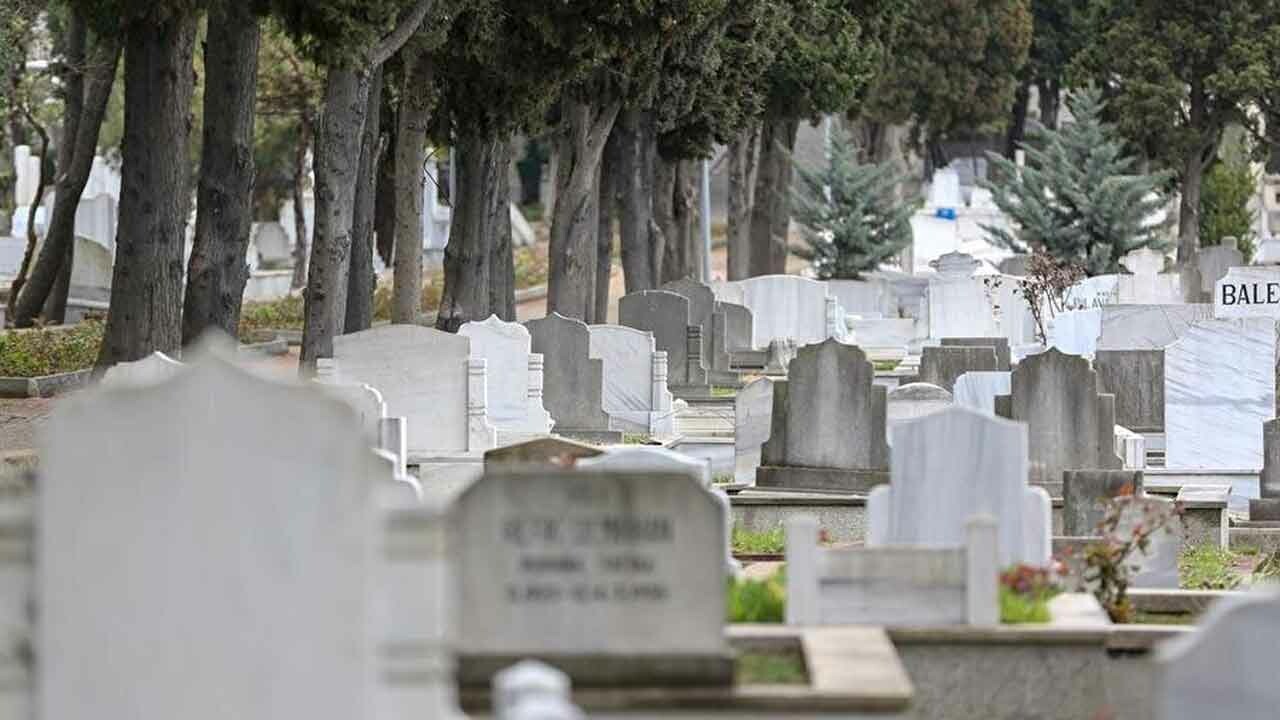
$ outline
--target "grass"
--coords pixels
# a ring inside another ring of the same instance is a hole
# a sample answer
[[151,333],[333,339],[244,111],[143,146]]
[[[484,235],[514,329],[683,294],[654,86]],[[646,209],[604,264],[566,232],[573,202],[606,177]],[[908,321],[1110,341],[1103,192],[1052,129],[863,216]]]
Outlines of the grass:
[[645,445],[650,443],[650,436],[644,433],[623,433],[622,441],[624,445]]
[[103,336],[104,323],[94,320],[88,320],[72,326],[63,326],[8,332],[0,335],[0,377],[14,377],[29,378],[88,369],[96,362]]
[[292,295],[273,301],[243,303],[239,327],[240,339],[251,342],[256,334],[269,330],[302,330],[304,321],[304,299],[299,295]]
[[1235,564],[1237,555],[1229,550],[1207,544],[1191,548],[1182,553],[1179,563],[1180,586],[1184,589],[1209,590],[1227,590],[1236,588],[1241,585],[1243,579]]
[[880,361],[874,361],[873,365],[876,372],[885,372],[894,371],[900,362],[891,360],[882,360]]
[[751,554],[782,553],[785,549],[785,538],[784,531],[781,527],[762,532],[754,532],[735,527],[732,532],[732,548],[734,552]]
[[721,398],[734,397],[738,390],[728,387],[722,387],[712,386],[710,393],[712,397],[723,397]]
[[727,596],[727,620],[732,623],[784,623],[786,594],[784,572],[779,572],[764,580],[741,579],[729,581]]
[[744,652],[738,656],[735,665],[735,684],[741,685],[752,684],[808,684],[808,678],[803,659],[799,653]]
[[549,270],[548,245],[536,243],[532,245],[514,248],[513,254],[515,278],[515,289],[521,290],[547,284]]
[[1001,624],[1046,623],[1052,620],[1048,605],[1054,593],[1039,593],[1032,595],[1024,595],[1004,586],[1000,586],[999,593]]
[[1186,613],[1166,613],[1144,612],[1135,612],[1131,620],[1132,624],[1165,625],[1195,625],[1197,618],[1194,614]]
[[713,475],[712,482],[716,485],[728,485],[736,483],[736,478],[733,474],[727,473]]

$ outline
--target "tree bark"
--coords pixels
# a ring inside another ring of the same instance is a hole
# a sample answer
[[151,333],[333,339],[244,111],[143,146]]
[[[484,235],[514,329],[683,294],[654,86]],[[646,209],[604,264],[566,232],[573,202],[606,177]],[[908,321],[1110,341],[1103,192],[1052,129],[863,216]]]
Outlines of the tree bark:
[[73,235],[73,241],[66,246],[66,252],[60,265],[53,285],[44,304],[42,313],[46,323],[51,324],[65,324],[72,273],[74,268],[75,244]]
[[697,240],[697,163],[689,160],[669,160],[659,157],[658,164],[656,191],[661,193],[661,213],[658,209],[659,203],[655,195],[655,214],[665,237],[664,258],[661,278],[664,283],[697,276],[697,248],[693,245]]
[[620,113],[609,141],[614,142],[614,135],[618,136],[617,166],[613,174],[616,192],[619,199],[618,216],[620,252],[626,293],[631,293],[654,288],[657,280],[652,261],[651,237],[653,185],[653,159],[651,154],[653,129],[651,114],[644,111],[629,109]]
[[605,146],[600,168],[598,182],[597,239],[594,306],[592,316],[593,323],[607,323],[611,282],[615,210],[619,200],[617,175],[621,162],[623,140],[619,133],[611,132]]
[[293,218],[296,242],[293,250],[294,265],[290,288],[297,289],[306,286],[310,242],[309,242],[305,211],[305,191],[308,180],[307,161],[307,154],[314,141],[314,122],[309,112],[304,110],[299,118],[298,141],[294,157],[294,176],[292,186]]
[[654,224],[658,231],[658,235],[662,240],[655,249],[660,254],[655,265],[659,285],[669,282],[679,276],[673,274],[677,264],[676,247],[679,242],[680,234],[677,222],[675,205],[678,180],[678,163],[667,159],[655,152],[652,208]]
[[376,281],[373,265],[374,210],[380,149],[380,115],[384,67],[380,66],[372,72],[362,140],[353,215],[352,250],[349,272],[344,325],[344,333],[358,332],[372,327],[373,297]]
[[[38,235],[36,225],[37,212],[43,201],[47,181],[45,169],[47,165],[46,160],[49,148],[49,136],[47,130],[33,117],[28,109],[24,108],[28,123],[40,138],[40,160],[36,191],[28,208],[26,233],[27,241],[23,257],[16,276],[10,287],[10,296],[8,306],[9,314],[13,315],[13,308],[16,298],[25,282],[31,266],[38,241]],[[60,160],[63,153],[59,150]]]
[[[510,260],[503,261],[503,251],[508,259],[511,255],[508,169],[511,145],[507,138],[496,140],[463,135],[454,140],[455,167],[459,175],[452,213],[450,235],[444,257],[445,285],[436,324],[438,329],[455,333],[464,322],[483,320],[496,311],[495,300],[507,306],[507,288],[513,288],[513,280],[496,277],[501,273],[514,273]],[[513,289],[510,302],[514,305]]]
[[353,219],[361,140],[370,79],[363,71],[334,67],[328,70],[323,112],[316,140],[315,165],[315,216],[305,300],[304,334],[301,350],[301,371],[309,375],[316,359],[332,357],[334,336],[342,333],[345,319],[345,298],[352,240]]
[[561,107],[563,127],[557,139],[558,152],[555,205],[552,216],[550,244],[550,267],[548,287],[548,312],[557,312],[566,317],[588,320],[594,310],[598,190],[597,183],[604,146],[620,109],[620,102],[611,98],[589,103],[567,92],[562,98]]
[[750,232],[759,130],[758,126],[742,130],[734,136],[727,149],[729,157],[728,176],[727,231],[727,272],[729,280],[742,280],[750,276]]
[[1040,124],[1049,129],[1057,129],[1059,116],[1061,85],[1060,81],[1055,79],[1048,79],[1037,82],[1038,94],[1038,101],[1040,112]]
[[395,169],[396,161],[395,138],[397,125],[394,108],[388,99],[392,93],[383,92],[383,102],[380,114],[380,122],[384,147],[380,157],[375,198],[374,221],[376,245],[376,252],[386,267],[392,267],[394,262],[394,246],[396,219],[396,182]]
[[749,269],[751,276],[785,273],[788,250],[788,236],[790,220],[790,193],[793,169],[791,156],[798,130],[799,120],[771,113],[766,115],[761,130],[758,166],[751,220],[751,235]]
[[198,13],[152,10],[145,16],[131,20],[125,28],[123,165],[116,254],[108,315],[97,366],[102,369],[123,361],[138,360],[155,351],[173,354],[180,350],[182,337],[181,318],[185,230],[190,202],[187,148],[194,77],[192,63]]
[[1025,137],[1027,116],[1030,102],[1030,94],[1031,84],[1030,80],[1020,82],[1015,92],[1013,105],[1006,134],[1005,155],[1008,159],[1013,160]]
[[431,68],[425,53],[406,53],[404,63],[396,143],[396,236],[392,302],[392,323],[415,323],[421,313],[423,272],[422,236],[424,205],[423,191],[427,136],[431,104],[430,82]]
[[252,195],[255,181],[254,148],[254,113],[258,69],[259,21],[249,5],[238,0],[220,0],[210,6],[204,54],[206,73],[203,138],[195,233],[188,265],[181,340],[188,346],[210,328],[218,328],[233,337],[237,336],[242,299],[249,273],[245,258],[250,239],[252,219]]
[[516,321],[515,296],[515,275],[510,208],[510,178],[508,170],[510,166],[513,146],[509,136],[494,141],[495,149],[491,154],[493,166],[491,170],[486,167],[486,173],[492,172],[497,182],[492,199],[487,200],[485,207],[493,207],[492,223],[488,231],[492,239],[490,246],[490,312],[502,319],[512,322]]
[[[64,262],[67,268],[65,286],[69,286],[70,266],[74,245],[75,213],[91,170],[99,133],[119,62],[121,47],[118,35],[95,36],[93,51],[84,71],[82,95],[68,87],[69,96],[80,94],[80,100],[71,99],[65,111],[64,134],[60,149],[54,203],[44,243],[14,308],[14,324],[19,327],[30,327],[53,294]],[[63,313],[56,313],[57,322],[65,315],[65,291],[61,291]],[[47,319],[54,320],[56,316],[46,315]],[[79,104],[78,112],[73,106]]]

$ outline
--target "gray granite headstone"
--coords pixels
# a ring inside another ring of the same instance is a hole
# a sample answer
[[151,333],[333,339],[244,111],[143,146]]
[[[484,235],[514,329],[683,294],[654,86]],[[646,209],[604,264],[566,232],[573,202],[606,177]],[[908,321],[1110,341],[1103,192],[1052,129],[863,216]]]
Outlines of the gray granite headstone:
[[700,357],[692,359],[689,352],[690,303],[687,298],[674,292],[663,290],[653,290],[627,294],[619,299],[619,324],[640,330],[645,330],[653,333],[657,350],[668,352],[669,384],[673,388],[708,385],[707,368]]
[[945,389],[928,383],[911,383],[888,390],[886,398],[887,421],[890,428],[900,423],[925,416],[952,406],[952,394]]
[[761,463],[762,448],[770,436],[775,380],[762,377],[751,382],[735,395],[735,481],[745,483],[753,483],[757,469]]
[[459,569],[456,585],[458,676],[460,685],[485,685],[494,672],[520,658],[536,657],[568,673],[576,685],[723,685],[731,681],[733,663],[725,638],[725,517],[720,503],[693,476],[678,473],[544,469],[490,471],[462,492],[449,514]]
[[1143,472],[1135,470],[1067,470],[1063,477],[1063,529],[1066,536],[1092,536],[1098,534],[1098,526],[1105,517],[1110,501],[1118,497],[1139,496],[1143,494]]
[[991,347],[995,349],[998,367],[996,369],[1000,371],[1009,371],[1011,367],[1011,352],[1008,338],[1002,337],[947,337],[940,340],[942,347]]
[[1196,261],[1200,276],[1202,297],[1211,298],[1218,281],[1224,277],[1230,268],[1244,265],[1243,255],[1236,247],[1236,240],[1232,238],[1224,238],[1221,244],[1202,248],[1197,252]]
[[729,365],[727,349],[724,345],[713,341],[714,332],[713,317],[717,311],[715,295],[711,288],[693,279],[684,278],[663,285],[660,289],[675,293],[684,297],[689,301],[689,324],[702,328],[702,339],[701,356],[704,360],[704,364],[711,370],[727,371]]
[[1094,367],[1097,374],[1099,392],[1114,394],[1116,399],[1115,423],[1136,433],[1158,433],[1164,430],[1164,350],[1100,350],[1095,354]]
[[729,302],[717,302],[715,311],[724,317],[726,348],[729,352],[748,350],[753,350],[752,342],[754,321],[750,310],[742,305]]
[[1250,521],[1280,521],[1280,419],[1273,419],[1263,423],[1263,465],[1260,475],[1260,499],[1251,499],[1249,517]]
[[1104,426],[1104,411],[1097,389],[1096,375],[1087,359],[1051,349],[1024,359],[1012,372],[1011,391],[1008,401],[997,398],[996,413],[1028,424],[1032,482],[1046,486],[1052,494],[1060,487],[1064,471],[1068,469],[1106,468],[1113,464],[1107,457],[1115,458],[1113,442],[1100,447],[1102,438],[1111,436],[1113,429]]
[[873,383],[875,370],[861,349],[830,339],[821,343],[802,347],[790,364],[788,382],[775,384],[771,437],[764,450],[763,465],[757,473],[757,483],[763,486],[865,491],[867,483],[882,479],[888,466],[888,447],[886,441],[886,389]]
[[915,382],[927,383],[941,387],[949,392],[953,390],[956,379],[965,372],[984,371],[996,371],[1000,370],[996,348],[991,347],[969,346],[958,347],[925,347],[922,352],[919,373]]
[[590,334],[586,323],[554,313],[546,317],[525,323],[532,339],[532,351],[544,355],[544,405],[555,421],[555,433],[568,436],[620,441],[622,433],[610,430],[609,415],[603,410],[604,362],[590,357]]

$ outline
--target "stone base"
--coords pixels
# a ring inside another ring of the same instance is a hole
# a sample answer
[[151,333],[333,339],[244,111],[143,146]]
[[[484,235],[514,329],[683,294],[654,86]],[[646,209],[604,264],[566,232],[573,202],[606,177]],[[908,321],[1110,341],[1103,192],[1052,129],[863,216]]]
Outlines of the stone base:
[[495,673],[525,659],[536,659],[556,667],[569,675],[575,689],[586,687],[689,687],[723,687],[733,685],[735,654],[727,650],[719,654],[691,655],[669,654],[641,655],[577,655],[571,656],[526,654],[504,655],[459,655],[456,680],[460,687],[488,687]]
[[623,432],[619,430],[581,429],[563,429],[557,426],[553,431],[554,435],[582,442],[592,443],[597,445],[618,444],[623,443]]
[[776,488],[833,492],[842,492],[864,494],[869,492],[874,486],[890,483],[890,473],[886,470],[869,470],[834,468],[815,468],[792,466],[762,466],[756,469],[756,486],[760,488]]
[[1251,499],[1249,502],[1249,521],[1280,521],[1280,498],[1264,498],[1262,499]]
[[730,356],[730,367],[745,370],[758,370],[763,368],[767,365],[769,353],[767,349],[763,350],[732,350],[729,352]]
[[711,370],[709,373],[709,382],[715,387],[720,388],[741,389],[744,385],[740,373],[736,371]]
[[703,402],[715,400],[725,402],[732,402],[733,397],[718,397],[712,394],[712,387],[709,383],[708,385],[669,385],[669,390],[676,399],[685,400],[691,402]]

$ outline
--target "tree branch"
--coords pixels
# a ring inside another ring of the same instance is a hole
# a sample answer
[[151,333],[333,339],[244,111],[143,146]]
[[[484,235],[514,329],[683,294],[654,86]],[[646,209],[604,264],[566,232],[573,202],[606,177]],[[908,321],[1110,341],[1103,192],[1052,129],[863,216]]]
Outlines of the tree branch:
[[422,24],[427,14],[434,5],[435,0],[418,0],[417,4],[400,20],[396,28],[379,43],[372,53],[370,59],[371,64],[375,67],[382,64],[398,51],[417,31]]

